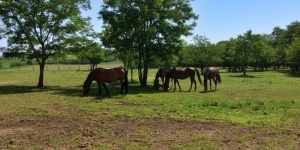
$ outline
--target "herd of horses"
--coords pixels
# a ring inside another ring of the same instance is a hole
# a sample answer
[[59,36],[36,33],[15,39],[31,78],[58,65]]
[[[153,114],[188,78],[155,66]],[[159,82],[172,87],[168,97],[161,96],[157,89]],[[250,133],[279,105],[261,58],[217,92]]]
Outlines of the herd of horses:
[[[99,95],[101,95],[101,84],[106,91],[106,94],[109,95],[109,92],[107,87],[107,83],[119,81],[121,86],[121,90],[120,93],[123,94],[123,92],[128,93],[128,78],[126,69],[122,66],[108,69],[101,68],[97,68],[91,71],[88,75],[83,85],[83,95],[87,95],[90,90],[90,86],[93,81],[97,82],[99,90]],[[178,79],[185,79],[190,78],[190,83],[191,81],[190,87],[188,91],[191,91],[193,83],[195,92],[197,88],[195,77],[197,77],[201,87],[202,83],[199,70],[195,67],[186,67],[184,68],[160,68],[157,72],[154,81],[153,87],[157,89],[161,89],[168,92],[170,79],[174,81],[171,85],[172,87],[174,83],[174,92],[177,84],[181,92],[181,88]],[[221,83],[221,79],[219,71],[216,67],[208,67],[204,69],[202,74],[204,78],[204,92],[208,91],[208,87],[207,83],[209,79],[210,85],[210,91],[212,91],[211,79],[215,85],[215,90],[217,90],[217,83]],[[159,79],[160,77],[163,84],[159,84]]]

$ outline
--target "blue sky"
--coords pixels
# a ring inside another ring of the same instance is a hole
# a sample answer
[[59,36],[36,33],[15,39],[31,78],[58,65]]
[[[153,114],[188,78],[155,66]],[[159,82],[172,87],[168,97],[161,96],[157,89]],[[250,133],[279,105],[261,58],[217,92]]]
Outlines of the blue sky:
[[[262,33],[270,34],[274,27],[278,26],[284,29],[288,25],[294,21],[300,21],[300,0],[196,0],[191,3],[193,8],[194,12],[199,15],[199,19],[196,21],[197,25],[192,32],[196,35],[203,35],[210,39],[211,42],[216,43],[223,40],[227,40],[231,38],[231,37],[236,38],[238,34],[242,34],[251,29],[253,34],[264,34]],[[102,20],[97,19],[98,15],[98,11],[100,10],[102,4],[102,0],[91,0],[92,10],[83,13],[84,16],[88,16],[92,17],[92,24],[94,25],[94,29],[98,32],[102,31],[101,30]],[[192,43],[192,36],[184,38],[188,43]],[[2,39],[0,43],[2,47],[4,42],[5,43]]]

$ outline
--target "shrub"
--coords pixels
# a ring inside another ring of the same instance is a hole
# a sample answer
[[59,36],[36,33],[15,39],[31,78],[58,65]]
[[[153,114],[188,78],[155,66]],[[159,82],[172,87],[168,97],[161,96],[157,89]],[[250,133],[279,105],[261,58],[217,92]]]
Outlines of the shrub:
[[27,65],[23,62],[12,62],[10,65],[10,67],[17,67]]
[[28,65],[33,65],[33,61],[29,59],[26,61],[27,66]]

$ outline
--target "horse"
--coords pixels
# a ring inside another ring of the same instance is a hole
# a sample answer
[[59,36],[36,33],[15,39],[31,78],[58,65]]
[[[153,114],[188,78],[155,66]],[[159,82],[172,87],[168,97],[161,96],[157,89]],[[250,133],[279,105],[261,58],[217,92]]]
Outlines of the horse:
[[178,81],[178,79],[185,79],[189,77],[191,82],[190,89],[187,91],[190,91],[192,87],[193,82],[194,84],[194,91],[196,91],[196,84],[195,75],[197,72],[197,76],[200,83],[200,86],[202,86],[202,81],[200,77],[200,74],[197,68],[193,67],[188,67],[184,68],[173,68],[167,73],[164,85],[164,91],[167,91],[169,87],[169,82],[170,78],[174,79],[174,92],[176,89],[176,83],[177,83],[179,87],[179,91],[181,91],[181,89],[180,85]]
[[215,85],[215,92],[217,89],[217,83],[221,83],[221,79],[218,69],[215,67],[207,67],[204,71],[203,75],[204,77],[204,90],[206,93],[207,89],[207,80],[209,80],[210,82],[210,92],[212,89],[211,84],[211,78],[214,81]]
[[157,72],[155,78],[153,87],[156,89],[160,89],[159,78],[161,78],[163,85],[164,83],[164,78],[165,78],[167,73],[172,69],[170,68],[160,68]]
[[123,94],[123,90],[125,87],[125,93],[128,93],[128,78],[126,69],[121,65],[120,67],[117,67],[109,69],[101,68],[97,68],[91,71],[88,75],[83,85],[83,95],[87,95],[90,90],[90,86],[91,84],[94,80],[97,82],[99,90],[99,95],[101,95],[101,84],[105,88],[107,96],[108,94],[109,96],[109,92],[106,84],[109,83],[117,81],[120,81],[121,86],[121,90],[120,93]]

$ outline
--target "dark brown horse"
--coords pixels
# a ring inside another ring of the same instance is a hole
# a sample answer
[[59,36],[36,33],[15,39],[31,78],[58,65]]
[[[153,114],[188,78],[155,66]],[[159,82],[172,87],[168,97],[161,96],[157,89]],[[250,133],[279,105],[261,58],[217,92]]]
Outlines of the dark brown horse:
[[159,78],[161,78],[163,85],[164,83],[164,78],[165,78],[167,73],[172,69],[170,68],[160,68],[157,72],[155,78],[153,87],[157,89],[161,88],[160,87],[159,80]]
[[178,81],[178,79],[185,79],[189,77],[191,82],[190,89],[187,91],[190,91],[192,87],[193,82],[195,87],[194,90],[195,92],[196,88],[196,84],[195,75],[197,72],[197,76],[201,86],[202,84],[202,80],[201,82],[200,74],[197,68],[193,67],[187,67],[185,68],[174,68],[169,71],[166,76],[166,79],[164,85],[164,91],[167,91],[169,87],[169,82],[170,78],[173,79],[174,79],[174,92],[176,89],[176,83],[177,83],[179,87],[179,91],[181,91],[181,89],[180,85]]
[[125,93],[128,93],[128,81],[127,72],[123,66],[119,66],[121,67],[110,68],[112,69],[97,68],[91,71],[87,77],[84,83],[83,88],[83,95],[87,95],[90,90],[90,86],[91,84],[94,80],[97,82],[99,90],[99,95],[101,95],[101,86],[102,84],[105,89],[108,96],[109,94],[106,83],[112,83],[110,82],[120,81],[121,87],[121,92],[119,93],[123,93],[123,89],[125,88]]
[[204,70],[203,74],[204,78],[204,91],[206,92],[208,87],[207,86],[207,80],[209,80],[210,82],[210,90],[212,90],[211,84],[211,78],[214,81],[215,85],[215,90],[217,90],[217,83],[221,83],[221,79],[218,69],[215,67],[208,67]]

